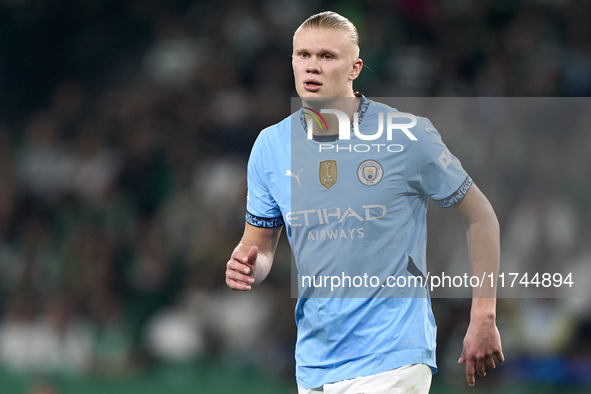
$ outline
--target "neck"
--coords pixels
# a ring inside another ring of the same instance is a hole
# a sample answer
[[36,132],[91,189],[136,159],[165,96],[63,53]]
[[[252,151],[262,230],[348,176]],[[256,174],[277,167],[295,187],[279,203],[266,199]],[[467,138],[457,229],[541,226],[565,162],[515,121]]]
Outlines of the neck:
[[[318,135],[331,135],[338,134],[339,128],[339,120],[336,114],[328,113],[322,113],[321,110],[337,110],[345,114],[348,119],[348,125],[352,122],[354,115],[358,110],[360,102],[360,98],[356,97],[340,97],[336,98],[302,98],[302,104],[304,111],[307,125],[311,123],[313,128],[313,134]],[[322,118],[318,117],[319,112]],[[325,126],[322,117],[326,123]],[[305,108],[313,110],[311,111]]]

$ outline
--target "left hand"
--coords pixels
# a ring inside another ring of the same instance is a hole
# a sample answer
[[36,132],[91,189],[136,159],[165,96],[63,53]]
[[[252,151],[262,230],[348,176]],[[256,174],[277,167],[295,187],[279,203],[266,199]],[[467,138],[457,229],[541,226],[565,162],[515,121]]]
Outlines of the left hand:
[[486,367],[493,369],[496,367],[493,355],[500,363],[504,361],[504,356],[502,351],[500,335],[495,323],[494,319],[471,319],[468,330],[463,342],[463,349],[458,364],[466,363],[466,375],[467,381],[470,386],[474,386],[475,382],[475,369],[482,378],[486,375]]

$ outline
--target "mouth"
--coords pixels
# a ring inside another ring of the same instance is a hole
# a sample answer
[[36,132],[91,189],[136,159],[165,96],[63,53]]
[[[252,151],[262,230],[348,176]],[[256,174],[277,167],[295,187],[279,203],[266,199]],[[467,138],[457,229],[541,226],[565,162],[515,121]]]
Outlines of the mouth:
[[319,91],[322,85],[322,83],[321,82],[315,79],[306,79],[304,82],[304,87],[307,91],[314,92]]

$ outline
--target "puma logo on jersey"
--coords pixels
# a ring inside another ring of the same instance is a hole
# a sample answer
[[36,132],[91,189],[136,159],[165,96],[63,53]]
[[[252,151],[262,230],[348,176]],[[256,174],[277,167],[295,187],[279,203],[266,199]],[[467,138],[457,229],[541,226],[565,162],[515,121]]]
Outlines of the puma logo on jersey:
[[297,175],[296,175],[290,171],[292,170],[287,169],[285,174],[286,176],[290,176],[296,179],[299,185],[301,186],[300,180],[299,177],[300,176],[302,171],[303,171],[303,167]]

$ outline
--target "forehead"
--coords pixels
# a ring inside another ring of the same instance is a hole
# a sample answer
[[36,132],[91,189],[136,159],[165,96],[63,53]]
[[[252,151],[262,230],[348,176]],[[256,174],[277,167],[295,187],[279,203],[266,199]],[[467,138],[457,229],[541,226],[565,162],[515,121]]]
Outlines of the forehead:
[[295,35],[293,45],[294,50],[300,50],[305,49],[310,51],[321,50],[346,51],[353,48],[354,44],[347,36],[347,32],[343,30],[331,29],[305,28],[298,31]]

